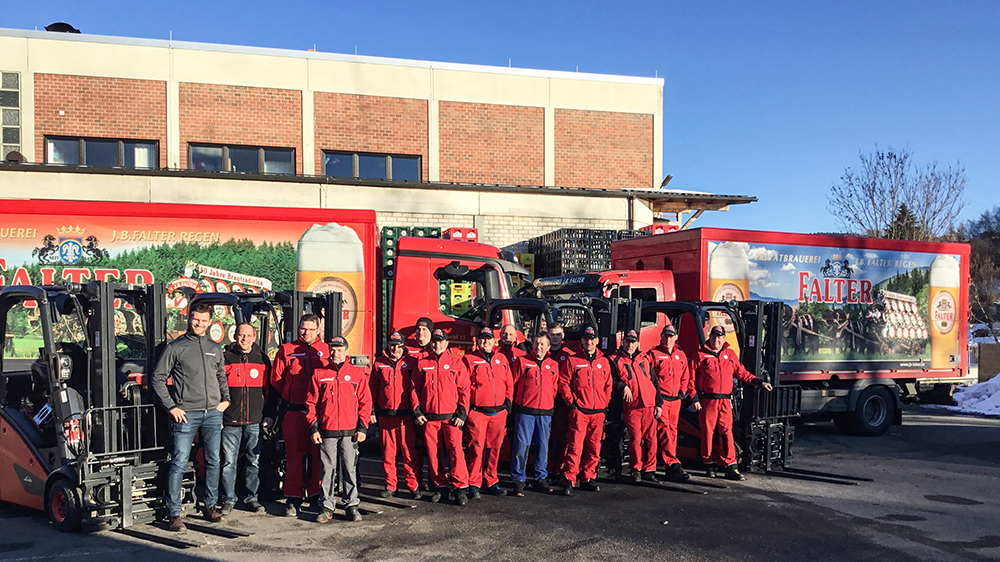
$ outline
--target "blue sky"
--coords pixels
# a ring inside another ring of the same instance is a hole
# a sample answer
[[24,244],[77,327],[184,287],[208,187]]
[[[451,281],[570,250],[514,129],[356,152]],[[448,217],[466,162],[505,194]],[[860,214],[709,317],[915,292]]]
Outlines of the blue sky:
[[684,2],[353,2],[325,1],[280,3],[249,0],[237,3],[188,2],[22,1],[0,0],[0,28],[40,29],[54,21],[67,21],[87,33],[123,36],[182,40],[299,49],[369,55],[506,66],[615,74],[664,77],[664,173],[673,173],[672,188],[756,196],[761,201],[723,213],[706,213],[696,225],[802,232],[835,231],[836,225],[826,206],[826,193],[847,167],[858,164],[858,153],[880,147],[907,147],[917,162],[962,163],[968,176],[966,219],[1000,203],[1000,1]]

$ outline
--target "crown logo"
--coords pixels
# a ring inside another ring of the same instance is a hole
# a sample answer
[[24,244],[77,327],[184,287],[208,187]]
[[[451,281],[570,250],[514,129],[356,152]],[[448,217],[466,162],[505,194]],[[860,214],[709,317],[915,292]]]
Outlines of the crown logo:
[[85,228],[76,227],[72,226],[63,226],[56,229],[57,233],[64,236],[69,236],[73,235],[77,236],[81,236],[85,233]]
[[839,260],[843,259],[843,256],[841,254],[835,253],[831,255],[831,259],[835,260]]

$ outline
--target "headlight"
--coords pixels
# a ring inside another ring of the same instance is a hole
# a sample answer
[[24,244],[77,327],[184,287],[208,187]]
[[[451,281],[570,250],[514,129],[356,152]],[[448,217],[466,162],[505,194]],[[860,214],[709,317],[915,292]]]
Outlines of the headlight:
[[58,356],[59,376],[59,381],[64,382],[69,380],[72,374],[72,361],[69,356],[62,355]]

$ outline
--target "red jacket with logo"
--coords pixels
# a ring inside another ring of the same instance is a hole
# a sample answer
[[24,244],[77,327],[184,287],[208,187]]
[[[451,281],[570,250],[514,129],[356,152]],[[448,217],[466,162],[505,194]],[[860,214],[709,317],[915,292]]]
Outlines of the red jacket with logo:
[[527,355],[517,358],[513,365],[512,372],[514,385],[512,399],[514,412],[535,415],[552,415],[554,410],[554,400],[558,390],[559,364],[547,353],[541,361],[537,360],[534,355]]
[[415,417],[423,416],[430,420],[448,420],[456,418],[465,420],[469,411],[470,399],[470,381],[468,372],[462,360],[452,354],[449,349],[437,357],[432,351],[420,357],[412,371],[412,381],[411,400]]
[[582,412],[588,414],[602,413],[606,410],[610,402],[613,376],[609,359],[598,349],[592,358],[583,352],[567,357],[561,366],[559,388],[559,397],[572,409],[577,408]]
[[330,362],[314,371],[306,398],[306,418],[313,432],[318,432],[325,438],[351,436],[360,431],[365,431],[372,412],[372,403],[368,381],[363,369],[345,362],[338,365]]
[[507,358],[501,353],[495,351],[487,356],[481,349],[464,355],[462,359],[470,375],[471,391],[470,405],[472,409],[484,413],[492,414],[508,408],[511,402],[513,391],[513,378]]
[[619,349],[610,358],[613,373],[617,380],[616,386],[630,389],[632,396],[632,401],[623,401],[623,406],[625,410],[657,407],[662,406],[663,401],[649,357],[646,353],[637,350],[635,354],[631,356]]
[[328,345],[317,338],[311,345],[299,340],[279,346],[272,368],[271,385],[276,391],[278,395],[289,404],[289,409],[295,411],[304,411],[305,400],[313,373],[317,369],[323,367],[330,355]]
[[223,424],[228,425],[248,425],[261,423],[265,405],[264,389],[270,376],[271,364],[269,360],[262,352],[259,346],[255,343],[249,352],[243,352],[235,342],[226,347],[224,354],[227,383],[230,390],[231,403],[223,413]]
[[733,378],[735,377],[746,384],[760,384],[760,380],[748,371],[740,362],[737,354],[726,342],[717,354],[705,345],[699,351],[694,373],[696,395],[695,400],[702,398],[727,398],[732,394],[734,386]]
[[672,352],[668,352],[664,346],[659,345],[648,352],[658,383],[661,394],[666,401],[677,400],[686,395],[694,395],[694,384],[689,361],[686,355],[679,347],[675,346]]
[[412,386],[411,371],[417,360],[405,354],[398,360],[394,361],[383,351],[375,360],[371,368],[370,382],[375,414],[379,416],[408,416],[413,414],[411,399]]
[[507,345],[503,344],[498,345],[499,350],[507,359],[510,365],[512,366],[517,358],[527,355],[528,353],[518,344]]

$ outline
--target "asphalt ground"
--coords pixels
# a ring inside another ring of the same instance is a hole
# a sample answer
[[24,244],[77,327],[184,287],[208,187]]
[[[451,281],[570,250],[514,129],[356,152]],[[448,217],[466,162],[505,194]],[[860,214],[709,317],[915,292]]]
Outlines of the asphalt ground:
[[[793,463],[796,467],[875,479],[852,486],[752,475],[746,481],[700,495],[619,484],[603,484],[601,493],[577,491],[570,498],[527,492],[525,498],[483,497],[462,508],[446,503],[402,501],[418,506],[409,510],[385,507],[356,524],[339,518],[325,525],[314,524],[315,511],[296,519],[234,512],[223,525],[255,533],[247,538],[228,539],[190,531],[184,534],[207,544],[182,551],[110,532],[68,535],[54,531],[41,513],[0,504],[0,561],[68,560],[81,561],[229,560],[242,561],[305,560],[557,560],[799,561],[804,560],[898,561],[1000,560],[1000,420],[951,414],[913,406],[904,411],[904,425],[877,439],[839,435],[830,423],[798,428]],[[377,494],[379,466],[377,459],[363,459],[362,476],[364,490]],[[267,504],[270,514],[284,513],[282,504]]]

